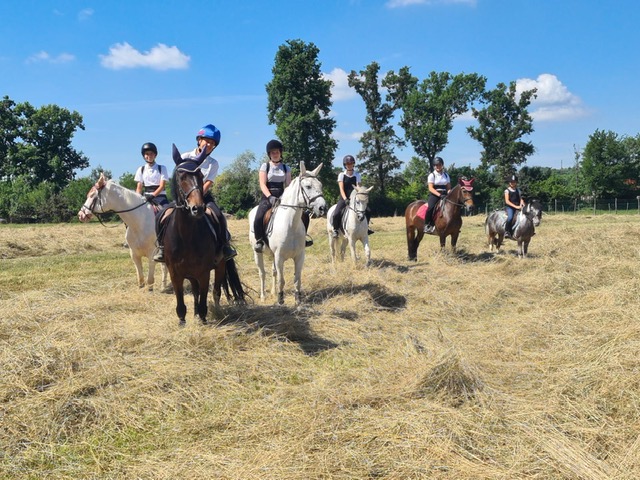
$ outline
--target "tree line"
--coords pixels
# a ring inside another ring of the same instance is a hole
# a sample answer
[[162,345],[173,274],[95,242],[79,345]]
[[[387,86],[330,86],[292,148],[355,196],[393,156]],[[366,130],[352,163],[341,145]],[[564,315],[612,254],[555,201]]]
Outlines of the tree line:
[[[640,134],[633,137],[599,129],[591,134],[583,150],[574,148],[573,166],[566,168],[528,167],[525,160],[535,152],[535,146],[525,138],[534,131],[529,106],[536,97],[536,89],[518,92],[515,81],[499,83],[491,90],[486,87],[486,77],[478,74],[432,72],[424,79],[416,78],[407,67],[381,75],[379,64],[372,62],[363,69],[349,72],[348,82],[364,102],[368,129],[360,138],[360,150],[356,155],[365,186],[374,186],[370,202],[374,214],[385,216],[402,212],[408,203],[428,195],[426,179],[435,158],[447,146],[455,117],[471,112],[478,125],[467,127],[467,133],[482,146],[478,167],[459,166],[447,161],[447,169],[454,182],[461,176],[476,177],[476,203],[501,205],[506,176],[517,173],[525,195],[547,201],[609,197],[634,198],[639,194],[637,182],[640,175]],[[94,169],[88,177],[75,179],[75,171],[89,166],[89,159],[71,146],[74,133],[84,127],[82,116],[54,104],[36,108],[26,102],[17,104],[6,95],[0,103],[0,217],[13,222],[58,222],[73,219],[101,168]],[[283,159],[296,173],[298,161],[304,161],[310,170],[323,161],[326,167],[332,164],[338,144],[333,135],[336,123],[331,116],[331,81],[323,77],[316,45],[299,40],[289,40],[278,48],[275,56],[271,81],[265,86],[268,98],[267,117],[285,147]],[[259,199],[258,168],[264,158],[247,151],[240,154],[216,179],[214,193],[219,204],[228,213],[244,217]],[[327,200],[334,201],[338,197],[337,175],[341,168],[323,168],[321,175]],[[396,152],[409,144],[416,155],[403,165]],[[135,188],[132,173],[125,173],[118,181],[126,187]]]

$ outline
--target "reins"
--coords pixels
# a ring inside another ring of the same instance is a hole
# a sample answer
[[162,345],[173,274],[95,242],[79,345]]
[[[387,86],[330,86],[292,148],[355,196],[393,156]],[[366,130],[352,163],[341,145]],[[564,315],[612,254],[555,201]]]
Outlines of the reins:
[[[134,207],[128,209],[120,210],[110,210],[104,211],[102,208],[102,201],[101,194],[106,184],[101,186],[100,188],[97,184],[93,186],[98,191],[89,208],[82,204],[81,210],[88,210],[91,214],[95,215],[103,226],[107,228],[113,228],[119,226],[119,224],[109,227],[104,223],[101,216],[106,214],[113,213],[117,214],[130,212],[135,210],[150,202],[145,199],[142,203]],[[96,207],[96,203],[103,210],[100,212],[95,212],[94,209]]]

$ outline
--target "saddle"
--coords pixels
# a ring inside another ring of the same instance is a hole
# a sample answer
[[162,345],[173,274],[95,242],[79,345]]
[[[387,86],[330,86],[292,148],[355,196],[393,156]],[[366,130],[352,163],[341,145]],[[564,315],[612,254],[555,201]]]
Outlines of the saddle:
[[[175,203],[171,203],[163,210],[156,214],[156,231],[161,232],[168,219],[174,212],[176,208]],[[220,224],[216,217],[215,213],[208,207],[206,207],[205,212],[205,217],[210,230],[214,236],[217,241],[219,236],[218,231]]]
[[[424,221],[426,220],[426,215],[429,207],[426,201],[423,205],[419,207],[415,215],[420,218]],[[434,208],[432,219],[434,222],[441,216],[442,206],[441,206],[444,200],[439,200],[436,204]]]

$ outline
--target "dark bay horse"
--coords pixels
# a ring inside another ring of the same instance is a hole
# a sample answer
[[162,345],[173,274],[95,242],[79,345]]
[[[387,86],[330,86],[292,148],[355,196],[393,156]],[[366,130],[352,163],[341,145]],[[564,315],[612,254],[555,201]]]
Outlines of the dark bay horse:
[[[465,208],[468,212],[474,207],[473,194],[473,183],[475,179],[468,180],[463,177],[444,199],[437,204],[434,211],[435,234],[439,236],[441,249],[444,249],[447,236],[451,236],[451,250],[455,253],[457,241],[462,224],[461,209]],[[417,251],[424,234],[424,215],[419,215],[420,208],[427,203],[423,200],[417,200],[408,205],[405,211],[406,231],[408,251],[408,260],[417,262]]]
[[223,242],[219,240],[206,212],[203,188],[203,176],[199,167],[207,155],[205,149],[195,160],[183,160],[177,148],[173,144],[173,158],[176,165],[172,179],[172,191],[176,200],[175,211],[167,218],[164,236],[164,252],[165,262],[169,271],[177,302],[176,311],[180,321],[180,325],[184,325],[187,308],[184,302],[184,280],[188,279],[191,283],[194,300],[194,312],[205,325],[208,308],[207,297],[210,281],[211,270],[215,271],[214,278],[213,297],[216,310],[219,309],[222,286],[229,300],[229,287],[231,287],[234,299],[238,303],[244,302],[244,292],[233,258],[225,261],[222,249]]

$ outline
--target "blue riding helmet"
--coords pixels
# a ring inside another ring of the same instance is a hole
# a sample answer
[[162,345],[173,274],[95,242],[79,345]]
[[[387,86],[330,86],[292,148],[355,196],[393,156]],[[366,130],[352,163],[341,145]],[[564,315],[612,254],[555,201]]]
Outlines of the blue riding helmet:
[[208,124],[201,128],[197,133],[196,140],[198,140],[201,138],[208,138],[213,140],[216,142],[216,146],[220,144],[221,134],[219,130],[212,124]]

